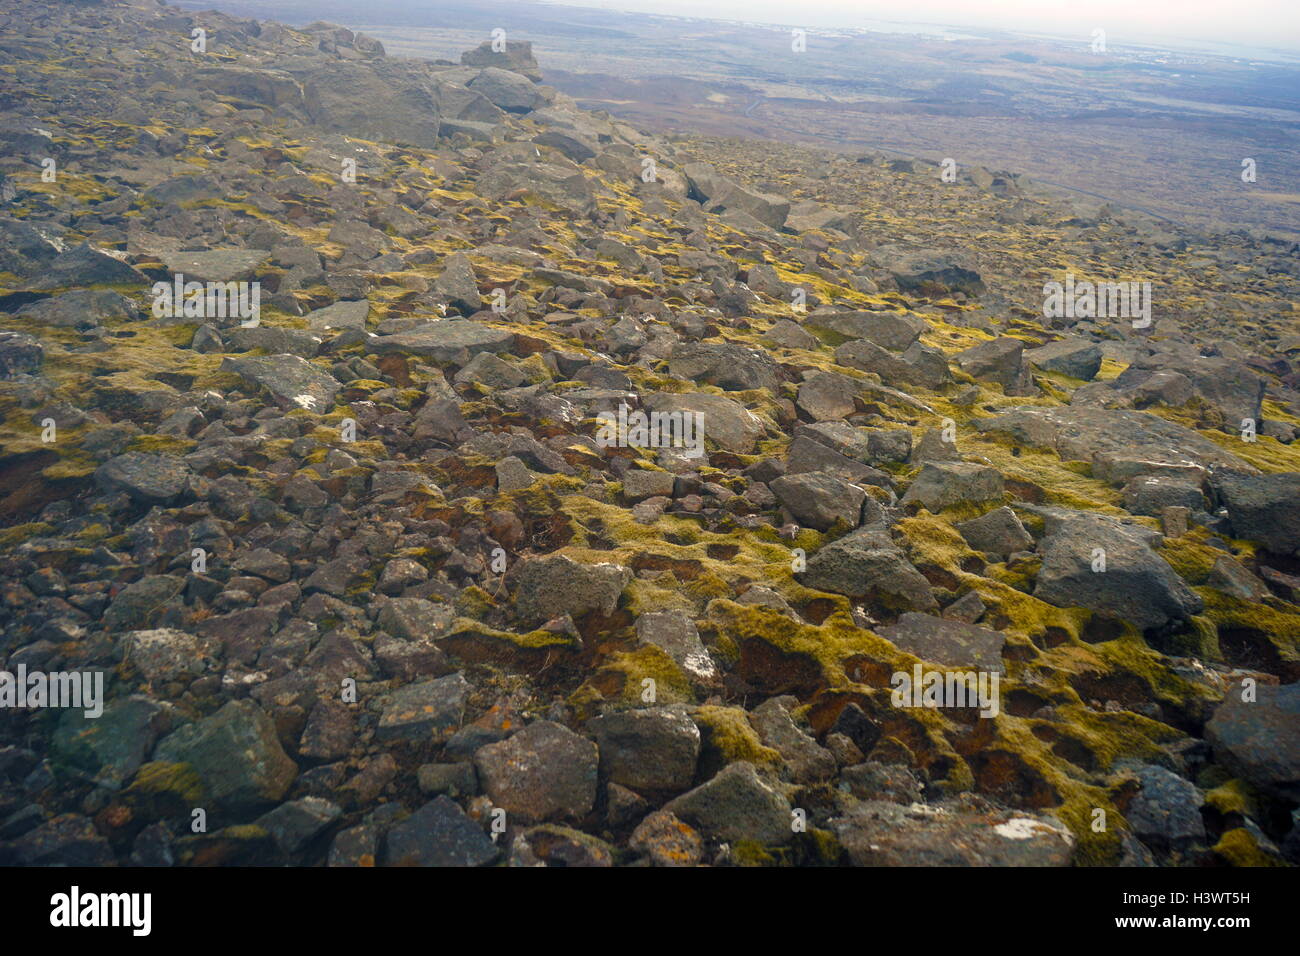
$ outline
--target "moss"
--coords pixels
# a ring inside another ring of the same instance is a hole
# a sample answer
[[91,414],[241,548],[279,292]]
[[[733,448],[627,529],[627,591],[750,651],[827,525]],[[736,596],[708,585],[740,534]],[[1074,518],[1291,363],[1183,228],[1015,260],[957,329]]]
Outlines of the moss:
[[690,715],[701,731],[702,747],[705,756],[711,756],[716,765],[721,766],[739,761],[747,761],[756,765],[779,765],[781,760],[779,752],[762,744],[744,709],[717,705],[706,705],[694,709]]
[[187,453],[195,447],[197,443],[193,440],[162,434],[147,434],[136,436],[127,448],[131,451],[179,457]]
[[54,533],[54,527],[48,523],[40,522],[33,522],[0,529],[0,548],[11,549],[32,538],[48,535]]
[[1237,828],[1225,832],[1212,851],[1230,865],[1236,867],[1275,867],[1286,866],[1283,862],[1265,851],[1259,846],[1251,832],[1244,828]]
[[136,808],[143,814],[160,817],[187,815],[193,807],[201,805],[204,798],[204,787],[196,770],[189,763],[151,762],[141,766],[133,781],[122,793],[121,799],[124,804]]
[[771,867],[779,865],[779,858],[774,850],[752,840],[739,840],[731,846],[730,860],[736,865],[743,867]]
[[1241,780],[1233,778],[1205,792],[1205,803],[1223,816],[1236,815],[1253,818],[1257,816],[1259,811],[1257,794],[1253,787]]

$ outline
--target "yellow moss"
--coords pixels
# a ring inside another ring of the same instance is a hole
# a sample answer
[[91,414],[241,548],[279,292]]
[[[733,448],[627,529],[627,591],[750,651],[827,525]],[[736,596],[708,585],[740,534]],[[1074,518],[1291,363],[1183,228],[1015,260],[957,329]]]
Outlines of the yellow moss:
[[1217,844],[1213,847],[1213,851],[1230,865],[1236,867],[1275,867],[1286,866],[1283,862],[1260,848],[1251,832],[1243,828],[1235,828],[1224,833]]
[[1257,794],[1253,787],[1241,780],[1234,778],[1205,792],[1205,803],[1224,816],[1234,814],[1253,818],[1257,816],[1259,811]]
[[193,440],[164,434],[146,434],[135,436],[128,446],[128,450],[132,451],[179,457],[187,453],[195,447],[197,443]]
[[32,538],[52,534],[55,529],[52,525],[42,522],[33,522],[0,529],[0,547],[9,550]]
[[779,752],[762,744],[744,709],[717,705],[705,705],[694,709],[690,715],[701,731],[702,747],[717,754],[724,764],[740,761],[745,761],[758,765],[778,766],[781,760]]

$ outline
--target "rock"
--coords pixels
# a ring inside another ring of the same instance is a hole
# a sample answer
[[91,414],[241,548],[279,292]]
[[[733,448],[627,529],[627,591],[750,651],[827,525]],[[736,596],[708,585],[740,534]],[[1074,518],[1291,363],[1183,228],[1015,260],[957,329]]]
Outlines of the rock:
[[687,182],[688,197],[701,203],[705,209],[716,214],[731,210],[739,210],[771,229],[779,229],[783,226],[790,211],[790,203],[782,198],[748,190],[722,175],[712,166],[702,163],[687,163],[682,170]]
[[445,794],[453,798],[478,795],[479,789],[476,771],[472,763],[449,763],[445,764],[424,764],[417,769],[417,780],[421,792],[428,794]]
[[1024,343],[1019,338],[1001,337],[977,345],[958,353],[956,357],[957,364],[972,377],[1001,384],[1010,393],[1022,393],[1027,384],[1023,360]]
[[103,289],[76,289],[27,304],[17,310],[17,316],[50,326],[65,328],[92,328],[102,325],[105,320],[126,320],[134,318],[138,311],[138,306],[133,300],[115,291]]
[[1214,477],[1214,488],[1226,507],[1235,537],[1258,541],[1270,551],[1286,555],[1300,553],[1300,473],[1290,472],[1281,474],[1253,475],[1227,473]]
[[469,258],[463,253],[455,253],[446,259],[442,270],[434,284],[434,291],[447,298],[448,302],[464,314],[469,315],[479,311],[482,306],[482,299],[478,289],[477,278]]
[[1003,634],[970,624],[924,614],[908,612],[901,615],[896,624],[878,628],[877,632],[900,649],[923,660],[955,668],[971,668],[992,673],[1006,673],[1001,653],[1006,640]]
[[220,810],[238,819],[248,817],[278,802],[291,786],[298,773],[297,767],[281,748],[272,719],[251,700],[231,700],[214,714],[176,730],[159,743],[153,755],[153,760],[190,764],[198,774],[206,792]]
[[516,611],[522,620],[539,623],[567,614],[575,618],[594,611],[605,616],[613,614],[623,589],[631,579],[631,571],[619,565],[605,563],[593,565],[580,564],[563,555],[554,554],[525,560],[519,572]]
[[1161,516],[1167,508],[1177,507],[1186,508],[1190,512],[1204,512],[1205,500],[1199,484],[1159,475],[1139,475],[1132,478],[1124,488],[1125,509],[1134,514]]
[[323,414],[331,409],[340,386],[336,380],[300,356],[287,354],[278,354],[262,357],[236,358],[224,358],[219,370],[236,374],[252,385],[264,388],[272,394],[282,408],[300,408]]
[[696,831],[671,813],[660,810],[647,815],[633,832],[628,843],[630,849],[649,858],[653,865],[663,867],[697,866],[703,856],[703,842]]
[[359,330],[365,329],[370,306],[367,299],[348,301],[340,301],[308,313],[304,318],[310,329],[319,331],[352,329]]
[[166,728],[168,722],[160,705],[145,697],[134,695],[116,699],[103,705],[103,713],[95,717],[87,717],[84,709],[69,709],[64,711],[50,739],[50,754],[56,766],[90,777],[102,786],[117,789],[133,776],[151,752],[160,732]]
[[668,370],[675,376],[694,381],[717,386],[725,390],[778,389],[781,379],[779,369],[767,353],[731,344],[687,343],[674,347]]
[[203,653],[198,637],[169,627],[155,630],[132,631],[122,635],[123,662],[132,666],[149,682],[162,683],[192,678],[201,674],[213,662]]
[[903,352],[913,345],[927,328],[925,321],[916,315],[885,312],[873,312],[853,311],[845,312],[827,311],[811,313],[804,321],[804,327],[831,333],[831,339],[863,340],[882,349],[892,352]]
[[841,420],[854,413],[856,407],[854,399],[858,390],[848,377],[831,373],[817,372],[811,375],[800,385],[796,402],[798,408],[814,421],[826,421]]
[[308,760],[330,761],[345,758],[352,748],[355,738],[355,724],[352,712],[348,705],[336,700],[320,699],[310,712],[299,743],[298,754]]
[[707,681],[716,677],[716,669],[713,661],[703,644],[694,623],[684,611],[675,610],[645,613],[638,616],[635,627],[639,644],[657,646],[679,665],[686,674],[698,680]]
[[179,458],[136,452],[128,452],[111,459],[95,471],[95,483],[106,492],[123,491],[142,504],[169,504],[188,492],[191,474],[189,469]]
[[7,865],[34,866],[100,867],[113,865],[114,860],[113,850],[108,841],[97,832],[93,820],[80,814],[66,813],[54,817],[0,848],[0,861]]
[[1245,601],[1261,602],[1271,594],[1266,585],[1241,564],[1225,554],[1216,559],[1205,582],[1207,586],[1224,592]]
[[770,698],[752,712],[750,719],[763,744],[778,751],[785,762],[791,780],[797,783],[809,784],[830,779],[834,776],[837,768],[836,761],[830,752],[816,743],[814,739],[797,726],[788,711],[790,706],[798,703],[796,698]]
[[1207,833],[1199,810],[1205,801],[1195,785],[1162,767],[1144,764],[1136,769],[1140,789],[1132,798],[1124,814],[1126,820],[1135,836],[1150,848],[1162,853],[1184,853],[1196,846],[1204,846]]
[[580,820],[590,813],[595,803],[598,771],[598,754],[596,745],[558,724],[548,721],[537,721],[506,740],[480,748],[475,754],[474,760],[482,787],[495,806],[505,809],[509,817],[531,823],[563,819]]
[[102,623],[109,632],[127,629],[146,628],[156,623],[166,610],[176,608],[181,602],[181,593],[185,583],[178,577],[169,575],[148,575],[122,589],[104,612]]
[[1122,484],[1137,474],[1152,473],[1204,474],[1206,470],[1219,468],[1247,473],[1255,471],[1248,463],[1190,429],[1145,412],[1069,406],[1065,407],[1019,407],[975,423],[978,430],[1004,433],[1023,443],[1056,451],[1062,460],[1091,461],[1095,477]]
[[255,270],[270,256],[266,250],[229,248],[198,251],[184,251],[164,252],[161,257],[168,270],[174,274],[185,275],[186,281],[221,282],[251,278]]
[[550,100],[541,88],[520,74],[493,67],[488,67],[467,84],[467,88],[482,95],[495,106],[510,113],[527,113],[546,105]]
[[765,846],[779,846],[790,842],[793,838],[791,806],[786,798],[761,780],[752,764],[744,761],[737,761],[728,765],[709,781],[669,802],[662,809],[699,831],[707,839],[718,842],[752,841]]
[[807,587],[869,601],[896,610],[939,610],[928,581],[908,561],[903,552],[878,530],[866,529],[838,539],[823,547],[809,557],[806,570],[798,579]]
[[900,355],[864,338],[845,342],[835,349],[834,357],[838,364],[879,375],[886,384],[922,387],[937,390],[954,381],[947,359],[941,351],[921,345],[919,341],[912,342]]
[[866,493],[856,486],[825,472],[810,472],[792,475],[788,474],[771,482],[769,486],[780,502],[800,524],[823,531],[829,530],[838,523],[851,528],[857,527],[861,517]]
[[981,296],[986,290],[980,275],[965,257],[955,253],[937,250],[913,250],[894,245],[885,245],[872,250],[872,256],[894,279],[899,289],[932,296],[961,291],[970,296]]
[[1074,853],[1074,838],[1064,826],[1048,816],[1011,810],[970,808],[957,804],[909,805],[874,800],[863,802],[841,817],[831,821],[831,827],[854,866],[994,866],[1023,867],[1070,866]]
[[647,412],[664,414],[689,413],[698,416],[698,429],[724,449],[739,454],[750,454],[765,432],[762,420],[739,404],[723,396],[704,393],[673,393],[659,392],[643,396],[643,406]]
[[473,50],[466,51],[461,54],[461,63],[466,66],[485,68],[492,67],[519,73],[538,83],[543,78],[532,50],[532,44],[528,41],[507,41],[504,50],[497,50],[493,40],[486,40]]
[[267,831],[283,853],[290,856],[296,856],[301,853],[342,815],[342,810],[336,805],[320,797],[309,796],[285,803],[257,819],[255,825]]
[[413,597],[396,597],[385,602],[376,619],[377,626],[393,636],[408,641],[417,642],[433,640],[447,633],[455,616],[454,610],[451,606]]
[[623,495],[628,501],[636,502],[657,496],[673,496],[675,477],[671,472],[640,470],[630,470],[623,475]]
[[[889,475],[840,453],[833,448],[813,438],[810,430],[796,435],[787,452],[787,475],[803,475],[811,473],[820,473],[849,482],[891,488],[893,483]],[[873,499],[864,498],[864,521],[878,521],[878,507]]]
[[60,253],[29,287],[33,290],[48,290],[99,285],[130,284],[145,284],[147,277],[122,260],[123,254],[97,248],[88,241]]
[[917,502],[927,510],[935,513],[955,505],[1001,500],[1004,494],[1003,477],[996,469],[979,464],[960,462],[927,462],[902,498],[901,503]]
[[492,388],[515,388],[525,385],[527,381],[526,376],[517,367],[506,362],[489,352],[479,352],[453,377],[456,384],[471,384],[482,385]]
[[1101,367],[1102,351],[1096,344],[1082,338],[1067,338],[1037,348],[1026,350],[1023,356],[1031,365],[1044,371],[1061,373],[1072,378],[1090,381],[1095,378]]
[[596,718],[588,723],[587,728],[595,737],[599,749],[601,774],[607,779],[640,793],[678,793],[688,788],[693,781],[700,750],[700,732],[682,707],[661,707],[641,710],[624,711]]
[[1004,505],[972,520],[956,523],[955,527],[971,547],[975,550],[1003,557],[1019,551],[1031,550],[1034,546],[1034,541],[1011,508]]
[[1205,737],[1217,759],[1238,776],[1267,793],[1293,803],[1300,799],[1300,734],[1297,729],[1300,712],[1300,684],[1291,683],[1278,686],[1260,684],[1255,689],[1255,701],[1243,701],[1240,686],[1234,687],[1215,711],[1205,729]]
[[405,332],[376,337],[368,342],[370,350],[380,355],[402,352],[440,362],[466,364],[473,355],[486,351],[499,354],[508,351],[514,340],[513,333],[488,327],[478,322],[464,319],[450,319],[430,322]]
[[383,862],[385,866],[460,867],[482,866],[497,860],[499,849],[477,824],[470,820],[453,800],[444,795],[437,797],[388,830],[383,843]]
[[461,673],[455,673],[447,676],[402,687],[391,694],[380,718],[376,731],[376,738],[381,741],[402,740],[420,743],[445,740],[461,724],[471,686]]
[[422,64],[388,59],[352,62],[322,57],[302,57],[285,69],[302,84],[307,115],[313,125],[361,139],[431,149],[438,148],[441,114],[434,89]]
[[0,330],[0,379],[11,379],[19,375],[35,373],[39,370],[43,362],[45,353],[44,348],[38,339],[25,333],[8,330]]
[[[1181,623],[1202,610],[1203,602],[1150,546],[1150,533],[1096,516],[1076,512],[1059,519],[1049,520],[1048,533],[1039,544],[1042,564],[1033,593],[1036,598],[1059,607],[1085,607],[1101,615],[1127,620],[1143,630]],[[1104,558],[1104,571],[1094,570]]]

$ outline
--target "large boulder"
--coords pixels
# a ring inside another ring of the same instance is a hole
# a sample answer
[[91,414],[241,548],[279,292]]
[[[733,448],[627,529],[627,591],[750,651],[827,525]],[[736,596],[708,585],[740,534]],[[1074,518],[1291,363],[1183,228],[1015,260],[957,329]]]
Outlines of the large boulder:
[[794,475],[788,474],[772,481],[769,486],[781,504],[799,524],[823,531],[829,530],[838,524],[853,528],[859,524],[866,493],[859,487],[825,472],[810,472]]
[[598,753],[596,745],[559,724],[548,721],[536,721],[506,740],[484,746],[476,751],[474,760],[483,788],[496,807],[503,808],[511,818],[530,823],[567,819],[582,820],[592,809],[596,799],[598,775]]
[[844,595],[897,610],[938,611],[938,605],[931,591],[929,583],[890,539],[888,533],[876,528],[866,528],[825,545],[808,559],[806,570],[799,575],[800,582],[811,588]]
[[725,390],[769,389],[774,391],[780,386],[781,378],[779,368],[768,353],[732,344],[686,343],[675,347],[669,363],[669,370],[673,375],[693,381],[717,386]]
[[1300,684],[1293,683],[1279,686],[1257,685],[1254,700],[1245,700],[1239,684],[1232,689],[1207,723],[1205,736],[1218,760],[1243,779],[1268,793],[1293,804],[1300,800]]
[[1006,434],[1023,443],[1055,450],[1062,459],[1091,462],[1095,476],[1121,485],[1137,474],[1164,473],[1204,474],[1219,469],[1254,473],[1254,467],[1191,429],[1146,412],[1085,407],[1026,407],[1014,408],[975,423],[978,430]]
[[689,198],[694,199],[702,204],[707,211],[719,213],[734,209],[743,212],[764,225],[774,229],[782,229],[790,210],[790,202],[780,197],[750,191],[719,173],[714,167],[703,163],[688,163],[682,170],[686,178]]
[[318,413],[328,412],[333,406],[334,399],[341,387],[336,379],[300,356],[289,354],[278,354],[265,356],[223,359],[219,370],[236,374],[252,385],[266,389],[282,408],[299,408]]
[[1203,601],[1151,546],[1158,536],[1138,526],[1123,525],[1112,519],[1077,512],[1048,518],[1047,534],[1038,544],[1042,562],[1033,594],[1039,599],[1059,607],[1083,607],[1103,616],[1120,619],[1146,630],[1181,624],[1203,609]]
[[297,776],[297,767],[281,747],[273,720],[254,701],[243,699],[229,702],[213,715],[179,728],[160,742],[152,755],[155,761],[190,764],[198,775],[207,794],[220,809],[240,818],[262,812],[281,800]]
[[933,461],[926,463],[901,500],[904,505],[914,501],[933,513],[960,504],[1002,500],[1004,492],[1003,476],[994,468],[974,463]]
[[461,64],[465,66],[484,68],[491,67],[514,72],[525,76],[535,82],[540,82],[542,78],[541,71],[532,51],[532,43],[528,41],[507,41],[500,50],[494,48],[494,40],[485,40],[475,49],[466,51],[461,54]]
[[875,800],[864,802],[831,822],[831,827],[855,866],[953,867],[1063,867],[1072,864],[1075,841],[1067,827],[1047,815],[947,802],[935,805],[905,804]]
[[549,555],[526,560],[518,573],[518,594],[516,610],[522,621],[540,623],[565,614],[576,618],[593,611],[608,616],[614,612],[623,589],[631,579],[631,572],[625,567],[609,563],[591,565],[581,564],[564,555]]
[[1288,555],[1300,552],[1300,473],[1289,472],[1280,474],[1250,475],[1227,473],[1217,476],[1213,483],[1219,497],[1227,509],[1234,536],[1260,542],[1271,552]]

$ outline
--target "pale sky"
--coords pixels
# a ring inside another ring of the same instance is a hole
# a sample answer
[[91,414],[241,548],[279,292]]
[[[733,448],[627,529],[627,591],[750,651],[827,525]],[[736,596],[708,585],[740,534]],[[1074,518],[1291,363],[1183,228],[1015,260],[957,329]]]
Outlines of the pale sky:
[[1300,3],[1295,0],[982,0],[912,0],[881,3],[869,0],[659,0],[567,0],[574,5],[632,10],[643,12],[812,26],[872,26],[871,21],[886,20],[1002,28],[1016,31],[1089,37],[1095,28],[1105,29],[1109,45],[1140,44],[1158,40],[1188,39],[1213,43],[1243,44],[1300,49]]

